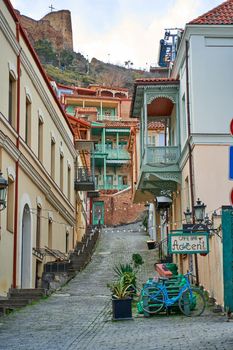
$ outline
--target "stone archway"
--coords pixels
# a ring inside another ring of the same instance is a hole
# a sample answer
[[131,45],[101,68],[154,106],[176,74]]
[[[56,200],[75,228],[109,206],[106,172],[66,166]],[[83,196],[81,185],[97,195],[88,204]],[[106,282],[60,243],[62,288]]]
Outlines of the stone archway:
[[21,243],[22,241],[21,248],[21,288],[31,288],[30,284],[31,258],[31,253],[32,255],[31,248],[31,220],[30,209],[27,203],[24,207],[23,211],[22,224],[22,238]]

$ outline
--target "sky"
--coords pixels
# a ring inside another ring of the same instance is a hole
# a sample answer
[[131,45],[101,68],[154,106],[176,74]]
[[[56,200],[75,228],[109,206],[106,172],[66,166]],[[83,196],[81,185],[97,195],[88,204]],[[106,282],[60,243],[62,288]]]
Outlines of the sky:
[[49,6],[52,4],[55,10],[67,9],[71,11],[72,19],[74,50],[81,53],[90,60],[94,57],[103,61],[115,64],[124,65],[124,61],[131,61],[134,68],[149,69],[150,65],[154,66],[157,65],[158,57],[159,41],[164,37],[164,28],[184,28],[186,23],[212,9],[222,3],[222,0],[71,0],[67,1],[61,0],[41,0],[37,1],[25,0],[12,0],[13,6],[18,9],[21,13],[37,20],[41,18],[50,11]]

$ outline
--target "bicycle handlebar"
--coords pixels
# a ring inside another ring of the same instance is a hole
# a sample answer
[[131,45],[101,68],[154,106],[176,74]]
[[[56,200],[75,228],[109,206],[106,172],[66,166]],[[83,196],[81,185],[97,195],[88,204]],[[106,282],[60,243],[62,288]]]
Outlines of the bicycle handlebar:
[[187,271],[187,273],[183,276],[190,276],[195,277],[197,276],[193,275],[191,271]]

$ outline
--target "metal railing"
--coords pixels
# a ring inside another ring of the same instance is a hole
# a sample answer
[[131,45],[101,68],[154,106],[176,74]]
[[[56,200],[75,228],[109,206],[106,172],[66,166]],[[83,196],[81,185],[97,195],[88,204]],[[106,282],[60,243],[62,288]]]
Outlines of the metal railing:
[[180,155],[180,151],[178,146],[168,146],[160,147],[152,146],[148,145],[146,154],[147,154],[146,164],[162,166],[166,166],[176,164],[178,163]]
[[122,119],[118,116],[116,115],[97,115],[97,120],[100,121],[104,120],[113,121],[118,121]]
[[101,185],[97,185],[97,189],[100,190],[116,190],[120,191],[125,189],[129,187],[131,185],[125,185],[121,184],[115,185],[106,184],[105,187],[102,183]]
[[93,170],[92,170],[87,167],[81,167],[77,166],[76,168],[75,185],[75,189],[84,191],[93,190],[95,189],[95,178]]
[[95,147],[94,154],[100,153],[105,154],[107,154],[107,159],[111,159],[126,160],[130,160],[130,155],[128,151],[126,149],[122,148],[112,148],[112,149],[104,147],[105,146],[101,144],[97,144]]

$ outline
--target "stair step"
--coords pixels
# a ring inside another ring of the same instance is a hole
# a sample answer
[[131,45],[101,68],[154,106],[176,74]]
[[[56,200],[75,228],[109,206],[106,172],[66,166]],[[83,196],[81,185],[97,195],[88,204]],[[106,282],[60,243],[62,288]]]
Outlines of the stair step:
[[0,307],[3,306],[5,307],[10,305],[13,306],[22,307],[30,303],[31,301],[32,300],[24,299],[19,299],[21,300],[15,299],[9,299],[7,300],[0,300]]
[[46,295],[46,293],[45,289],[41,288],[37,288],[39,289],[11,289],[9,292],[9,297],[12,298],[21,298],[23,297],[32,299],[37,298],[39,298]]
[[26,299],[31,300],[37,300],[41,299],[44,295],[44,294],[41,295],[37,294],[39,295],[32,294],[26,293],[28,294],[24,293],[26,294],[10,294],[10,300],[22,300]]

